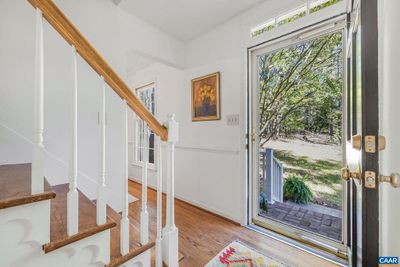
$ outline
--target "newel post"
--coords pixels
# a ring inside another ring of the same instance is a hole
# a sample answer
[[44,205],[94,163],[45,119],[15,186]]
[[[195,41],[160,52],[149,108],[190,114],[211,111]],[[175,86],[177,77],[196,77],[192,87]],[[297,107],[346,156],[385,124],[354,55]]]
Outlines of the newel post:
[[178,266],[178,230],[175,225],[174,196],[174,167],[175,145],[179,138],[179,124],[175,120],[175,114],[168,114],[168,120],[166,124],[168,130],[167,153],[167,196],[166,219],[166,225],[163,231],[162,240],[163,238],[162,254],[163,252],[163,260],[168,266],[173,267]]

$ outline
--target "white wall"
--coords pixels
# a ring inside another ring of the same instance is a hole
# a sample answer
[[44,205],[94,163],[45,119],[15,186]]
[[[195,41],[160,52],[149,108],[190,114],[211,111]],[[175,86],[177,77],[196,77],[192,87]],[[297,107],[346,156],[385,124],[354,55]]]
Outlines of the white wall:
[[[0,0],[0,151],[0,164],[30,162],[33,136],[33,108],[35,32],[35,11],[26,0]],[[119,74],[126,80],[127,56],[133,50],[176,66],[182,66],[184,62],[184,44],[118,8],[110,0],[55,0],[57,4]],[[68,168],[70,149],[70,106],[72,82],[71,69],[71,51],[65,41],[46,23],[45,31],[45,144],[47,151],[45,175],[52,184],[66,183],[69,179]],[[78,63],[79,72],[78,131],[78,143],[79,187],[91,198],[95,197],[97,181],[100,173],[100,130],[97,120],[97,115],[100,108],[100,96],[101,84],[99,78],[81,58]],[[107,179],[109,203],[118,211],[122,208],[123,162],[123,105],[121,100],[112,90],[107,89],[108,131]]]
[[[246,223],[246,160],[245,139],[246,117],[246,77],[247,73],[246,60],[247,48],[324,19],[345,10],[345,1],[334,7],[330,7],[308,16],[293,23],[284,25],[273,31],[254,38],[250,37],[250,29],[286,11],[302,5],[300,0],[271,0],[255,7],[230,20],[188,43],[186,49],[185,88],[183,92],[185,111],[182,117],[181,137],[180,146],[195,146],[202,149],[188,149],[178,152],[183,155],[183,165],[188,166],[184,163],[192,163],[191,169],[187,168],[177,172],[177,191],[208,208],[237,222]],[[190,79],[217,71],[221,71],[221,120],[212,122],[191,122],[190,111]],[[240,114],[240,126],[228,126],[226,120],[227,114]]]
[[[379,2],[379,42],[380,98],[380,134],[386,136],[387,142],[387,146],[385,150],[380,153],[380,163],[381,173],[385,175],[395,172],[400,173],[400,160],[398,151],[400,150],[400,131],[398,113],[398,109],[400,97],[399,83],[400,71],[398,64],[400,60],[400,51],[397,45],[400,43],[398,10],[400,10],[400,1],[384,0]],[[380,209],[381,213],[380,218],[380,254],[383,256],[400,256],[400,211],[399,207],[400,199],[400,188],[394,189],[388,184],[381,184],[380,189]]]

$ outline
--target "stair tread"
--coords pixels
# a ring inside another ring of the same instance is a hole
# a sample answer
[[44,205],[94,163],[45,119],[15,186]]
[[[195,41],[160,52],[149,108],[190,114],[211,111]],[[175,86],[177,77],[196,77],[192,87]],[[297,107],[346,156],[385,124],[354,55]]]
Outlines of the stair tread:
[[[117,225],[111,230],[110,247],[110,266],[118,266],[116,265],[111,265],[111,263],[119,262],[123,258],[127,258],[126,256],[122,256],[120,252],[120,221],[122,217],[121,215],[108,206],[107,209],[107,214],[112,220],[116,222]],[[140,238],[140,229],[133,224],[130,219],[130,227],[129,231],[130,239],[130,251],[128,255],[135,257],[135,252],[139,252],[136,256],[144,251],[140,252],[143,248],[139,242]],[[150,244],[155,242],[149,242]],[[132,258],[128,258],[128,260]]]
[[78,190],[79,194],[79,214],[78,221],[79,219],[78,233],[72,236],[68,236],[67,231],[67,194],[69,190],[68,184],[62,184],[51,187],[56,193],[56,197],[51,202],[51,214],[50,237],[50,243],[44,245],[43,248],[46,253],[67,245],[89,236],[93,235],[104,230],[111,229],[116,226],[116,223],[108,217],[106,223],[98,226],[96,222],[96,207],[83,193]]
[[11,164],[7,165],[0,165],[0,209],[2,209],[35,202],[54,198],[55,194],[52,190],[50,185],[46,179],[44,179],[44,192],[37,194],[32,194],[31,189],[31,164]]
[[155,242],[153,241],[154,242],[149,242],[149,243],[145,245],[135,249],[131,249],[129,253],[123,256],[121,256],[114,258],[110,260],[110,264],[106,266],[109,267],[114,267],[119,266],[124,263],[146,251],[154,247],[155,246]]

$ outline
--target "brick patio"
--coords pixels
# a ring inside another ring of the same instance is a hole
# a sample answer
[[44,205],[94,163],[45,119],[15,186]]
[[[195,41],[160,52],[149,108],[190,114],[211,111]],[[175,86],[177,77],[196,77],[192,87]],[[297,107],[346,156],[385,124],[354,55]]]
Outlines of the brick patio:
[[308,205],[301,205],[288,201],[282,203],[276,202],[272,204],[267,203],[268,213],[262,211],[260,215],[270,218],[313,232],[338,241],[341,241],[342,235],[342,224],[341,211],[335,209],[329,208],[314,204]]

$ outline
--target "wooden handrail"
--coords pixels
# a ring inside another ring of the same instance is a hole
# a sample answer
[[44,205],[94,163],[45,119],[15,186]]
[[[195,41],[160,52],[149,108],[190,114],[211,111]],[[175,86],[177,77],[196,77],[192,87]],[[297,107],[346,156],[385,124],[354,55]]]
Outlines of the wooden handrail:
[[43,16],[56,31],[72,46],[74,46],[79,54],[97,73],[102,76],[107,83],[121,98],[125,99],[132,110],[143,120],[147,123],[153,132],[165,141],[168,139],[168,132],[166,128],[160,124],[157,120],[146,108],[132,92],[129,87],[100,55],[89,42],[71,22],[54,3],[52,0],[28,0],[32,5],[34,7],[39,9],[43,14]]

